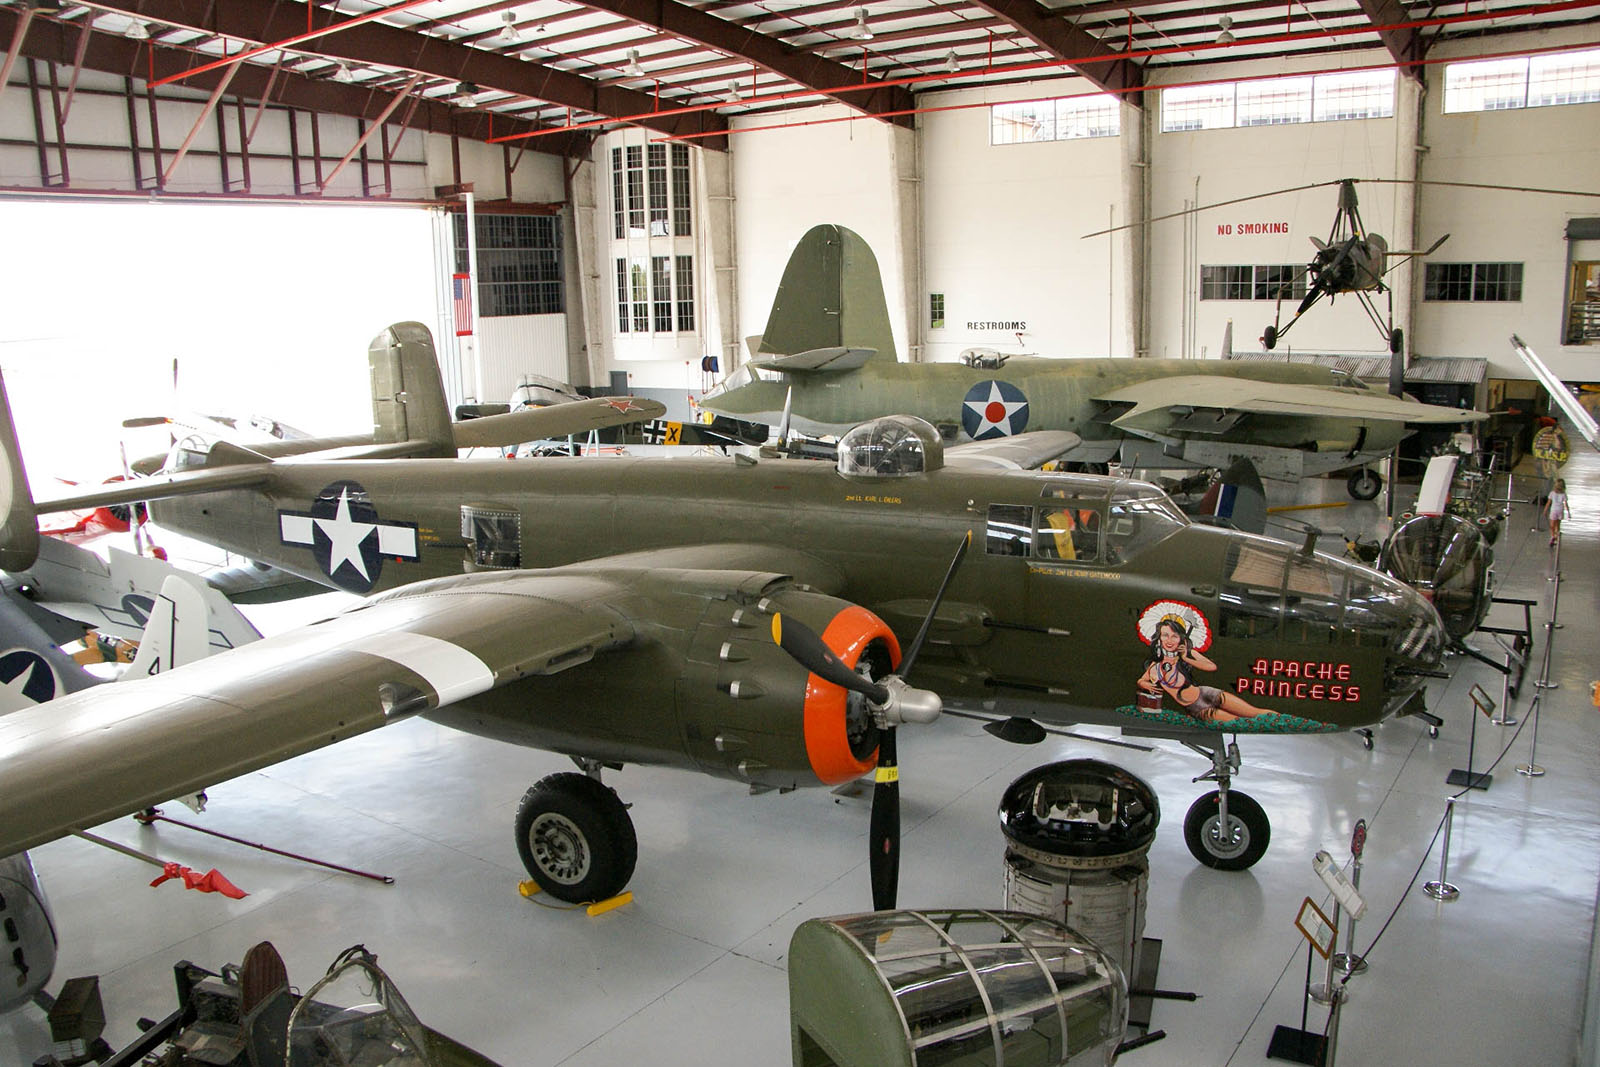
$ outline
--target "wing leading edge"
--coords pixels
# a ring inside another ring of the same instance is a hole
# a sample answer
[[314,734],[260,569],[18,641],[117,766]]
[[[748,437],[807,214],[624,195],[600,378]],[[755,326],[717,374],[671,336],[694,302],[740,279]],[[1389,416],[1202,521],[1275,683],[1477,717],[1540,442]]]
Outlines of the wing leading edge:
[[7,855],[169,798],[281,761],[417,713],[448,705],[519,678],[559,672],[633,640],[633,625],[609,604],[627,596],[624,586],[601,576],[551,572],[450,579],[411,587],[334,618],[175,671],[71,696],[0,718],[0,855]]
[[1179,377],[1147,380],[1094,397],[1103,403],[1135,405],[1112,422],[1120,428],[1140,427],[1151,417],[1166,416],[1175,409],[1210,409],[1226,412],[1281,416],[1336,417],[1373,421],[1439,425],[1481,421],[1488,417],[1482,413],[1399,399],[1382,393],[1325,386],[1267,382],[1213,375],[1187,375]]

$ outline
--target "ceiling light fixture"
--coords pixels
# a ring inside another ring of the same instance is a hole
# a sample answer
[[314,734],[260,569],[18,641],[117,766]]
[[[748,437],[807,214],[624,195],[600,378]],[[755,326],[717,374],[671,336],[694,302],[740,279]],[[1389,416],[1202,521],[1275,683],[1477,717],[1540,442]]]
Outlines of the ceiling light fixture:
[[502,40],[509,42],[515,41],[519,35],[515,25],[516,19],[516,12],[508,10],[502,13],[502,19],[505,24],[499,35]]
[[948,73],[954,74],[959,72],[960,68],[959,60],[956,52],[952,49],[948,53],[943,65],[943,69]]
[[476,84],[466,81],[461,81],[457,85],[451,99],[453,103],[463,107],[472,107],[476,102],[476,96],[481,90]]
[[727,84],[726,90],[724,95],[726,100],[731,103],[736,103],[742,99],[742,93],[737,82],[730,80]]
[[343,62],[335,63],[335,68],[332,74],[332,80],[341,84],[352,84],[355,80],[354,76],[349,67]]
[[637,49],[630,49],[627,54],[627,60],[622,71],[627,75],[636,77],[643,76],[644,71],[640,63],[639,54]]
[[147,25],[143,22],[136,19],[131,21],[125,30],[124,35],[127,39],[136,40],[147,40],[150,36]]
[[1216,43],[1220,45],[1226,45],[1234,43],[1236,39],[1231,32],[1231,27],[1233,23],[1231,16],[1224,14],[1219,17],[1218,22],[1221,31],[1216,39]]
[[856,10],[856,23],[851,33],[852,37],[857,40],[869,41],[875,36],[866,21],[866,9],[859,6]]

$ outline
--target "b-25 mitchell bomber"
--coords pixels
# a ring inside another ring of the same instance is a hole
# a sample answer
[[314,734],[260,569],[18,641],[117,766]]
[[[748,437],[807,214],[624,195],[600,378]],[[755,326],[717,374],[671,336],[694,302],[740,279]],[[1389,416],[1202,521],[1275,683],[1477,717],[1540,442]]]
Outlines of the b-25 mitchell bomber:
[[[571,755],[586,773],[553,774],[529,789],[516,815],[516,844],[533,879],[561,900],[588,901],[619,892],[633,872],[638,845],[622,800],[600,780],[602,769],[640,762],[700,771],[767,792],[876,776],[871,862],[876,907],[892,907],[898,844],[894,728],[953,709],[1022,726],[1089,722],[1179,740],[1209,758],[1216,787],[1189,810],[1184,836],[1200,862],[1228,870],[1249,867],[1265,852],[1271,828],[1261,806],[1230,786],[1240,755],[1229,735],[1318,733],[1368,725],[1411,706],[1439,662],[1445,637],[1437,613],[1413,590],[1368,568],[1256,536],[1191,524],[1154,485],[1097,475],[967,471],[946,463],[937,431],[919,420],[895,417],[867,423],[842,438],[837,466],[799,460],[619,459],[599,465],[446,459],[268,461],[224,446],[101,502],[149,497],[156,522],[325,584],[372,595],[353,611],[160,676],[58,700],[45,712],[0,717],[0,855],[416,714],[475,734]],[[26,567],[35,513],[8,423],[0,424],[13,493],[0,547],[4,567]],[[408,367],[407,406],[428,402],[420,379],[435,358],[426,328],[401,323],[374,340],[375,353]],[[380,449],[408,425],[448,431],[448,424],[414,411],[410,420],[376,417]],[[39,510],[84,506],[82,498],[37,505]]]
[[[938,426],[946,440],[990,440],[1042,429],[1074,432],[1081,439],[1063,460],[1099,465],[1121,456],[1124,463],[1141,468],[1197,467],[1223,469],[1244,458],[1263,476],[1287,481],[1365,465],[1383,458],[1408,434],[1407,424],[1453,425],[1482,420],[1482,413],[1440,407],[1367,389],[1352,379],[1342,385],[1325,369],[1301,364],[1178,359],[1048,358],[981,352],[960,363],[902,363],[897,360],[877,262],[865,240],[845,227],[827,224],[810,229],[790,256],[767,325],[749,360],[700,399],[703,409],[736,419],[777,424],[787,416],[804,433],[835,434],[887,413],[915,415]],[[1371,500],[1382,483],[1359,469],[1349,478],[1352,495]]]

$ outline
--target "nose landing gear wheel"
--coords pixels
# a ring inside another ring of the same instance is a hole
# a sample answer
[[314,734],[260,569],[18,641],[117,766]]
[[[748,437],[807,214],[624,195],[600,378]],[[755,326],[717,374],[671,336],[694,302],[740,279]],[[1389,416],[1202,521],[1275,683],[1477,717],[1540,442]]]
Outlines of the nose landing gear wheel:
[[1350,475],[1347,481],[1347,489],[1350,496],[1354,499],[1362,501],[1372,500],[1377,496],[1382,487],[1382,480],[1376,473],[1366,468],[1361,468]]
[[517,847],[524,866],[543,891],[557,899],[573,904],[607,899],[621,891],[633,873],[637,857],[636,833],[624,806],[613,790],[584,775],[570,772],[549,775],[528,790],[518,808],[515,823]]
[[1263,809],[1249,795],[1229,790],[1227,824],[1220,818],[1219,791],[1213,791],[1201,797],[1191,806],[1185,818],[1184,831],[1186,845],[1199,862],[1214,869],[1233,871],[1246,869],[1254,865],[1266,852],[1270,839],[1270,824]]

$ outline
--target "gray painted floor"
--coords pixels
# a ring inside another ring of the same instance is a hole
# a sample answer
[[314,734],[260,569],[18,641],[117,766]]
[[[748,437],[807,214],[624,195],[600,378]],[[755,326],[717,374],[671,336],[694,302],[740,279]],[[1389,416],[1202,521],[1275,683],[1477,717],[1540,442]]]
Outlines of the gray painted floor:
[[[100,974],[114,1044],[133,1038],[138,1016],[160,1018],[174,1007],[170,967],[184,957],[215,970],[263,938],[275,941],[298,988],[309,987],[340,950],[359,941],[375,951],[423,1020],[508,1065],[746,1065],[790,1062],[785,961],[790,933],[803,918],[865,910],[867,802],[818,791],[748,797],[738,786],[683,773],[629,767],[607,777],[631,804],[641,844],[632,904],[598,918],[525,900],[509,821],[526,786],[567,761],[412,721],[214,788],[204,826],[395,876],[392,887],[301,865],[168,826],[153,831],[123,819],[100,833],[203,871],[215,865],[251,894],[242,901],[147,885],[154,869],[73,838],[35,850],[64,942],[57,976]],[[1497,759],[1491,788],[1458,802],[1449,875],[1461,899],[1435,903],[1417,887],[1438,872],[1438,848],[1428,851],[1445,810],[1447,772],[1467,764],[1472,683],[1499,696],[1499,675],[1469,660],[1430,688],[1430,703],[1448,722],[1437,740],[1410,719],[1385,724],[1368,752],[1356,736],[1246,739],[1239,788],[1257,797],[1273,818],[1272,848],[1252,871],[1228,875],[1197,866],[1183,844],[1181,823],[1206,763],[1170,742],[1144,753],[1054,738],[1033,749],[1005,745],[958,718],[901,734],[904,806],[903,906],[1002,905],[1002,848],[995,805],[1008,782],[1040,763],[1087,754],[1120,763],[1155,786],[1167,815],[1154,847],[1147,933],[1164,941],[1160,986],[1199,993],[1196,1003],[1158,1002],[1153,1023],[1169,1036],[1122,1059],[1133,1065],[1262,1064],[1275,1025],[1299,1026],[1306,950],[1292,922],[1302,897],[1325,898],[1309,862],[1320,847],[1344,859],[1355,820],[1371,824],[1362,888],[1372,907],[1356,938],[1364,948],[1399,906],[1345,1010],[1338,1056],[1346,1064],[1561,1064],[1571,1062],[1577,1039],[1600,865],[1600,788],[1594,768],[1600,713],[1590,702],[1600,554],[1600,459],[1582,447],[1565,472],[1575,507],[1562,550],[1561,617],[1549,690],[1538,715],[1538,779],[1512,769],[1528,760],[1534,730],[1478,725],[1475,769]],[[1527,505],[1516,508],[1498,553],[1502,593],[1549,600],[1554,556]],[[41,1014],[31,1010],[0,1020],[0,1064],[26,1064],[49,1047]],[[1375,505],[1308,513],[1329,529],[1349,530],[1376,517]],[[1343,500],[1342,482],[1319,482],[1305,490]],[[1533,673],[1515,712],[1527,719]]]

